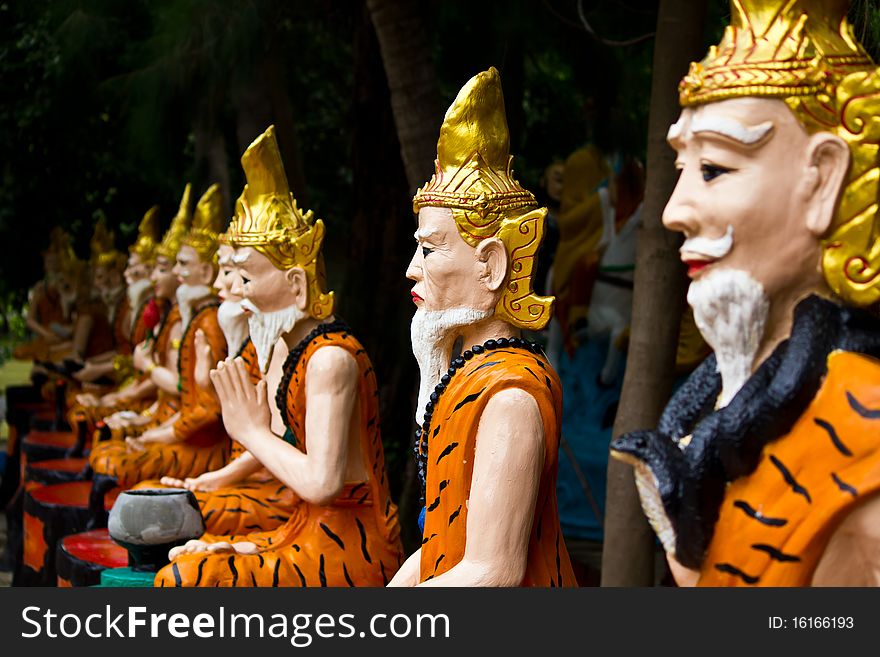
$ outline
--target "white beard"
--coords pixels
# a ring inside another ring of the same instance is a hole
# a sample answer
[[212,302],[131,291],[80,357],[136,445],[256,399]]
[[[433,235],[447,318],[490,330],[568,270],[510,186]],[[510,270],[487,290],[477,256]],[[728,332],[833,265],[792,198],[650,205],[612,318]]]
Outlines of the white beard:
[[66,319],[71,318],[71,314],[77,299],[77,295],[75,291],[74,293],[65,295],[63,292],[59,294],[63,315]]
[[248,329],[257,354],[261,372],[266,373],[274,346],[282,336],[290,332],[298,322],[307,317],[307,313],[303,311],[295,304],[280,310],[266,313],[258,311],[254,305],[247,300],[241,301],[241,307],[251,312],[248,318]]
[[753,364],[762,340],[769,309],[769,301],[761,284],[744,271],[725,269],[709,272],[701,278],[691,283],[688,293],[688,303],[693,307],[695,320],[700,332],[715,352],[718,370],[722,381],[722,390],[718,403],[719,408],[726,406],[750,377]]
[[131,283],[127,288],[126,293],[128,298],[131,311],[130,316],[130,328],[134,328],[138,312],[143,304],[146,302],[150,294],[153,289],[153,285],[149,278],[144,278]]
[[211,288],[206,285],[190,285],[182,284],[177,287],[176,294],[182,323],[185,331],[189,324],[192,318],[193,310],[193,302],[202,299],[211,294]]
[[227,353],[230,357],[236,355],[243,344],[248,335],[248,321],[241,306],[241,301],[224,301],[219,305],[217,319],[227,343]]
[[426,311],[419,308],[414,315],[411,324],[411,340],[413,353],[419,365],[420,377],[418,403],[416,409],[416,423],[421,425],[425,408],[430,396],[441,377],[448,369],[456,334],[455,329],[477,323],[491,316],[493,312],[464,307],[438,311]]
[[108,316],[111,325],[113,325],[115,321],[119,303],[125,291],[124,285],[111,290],[106,290],[102,292],[101,297],[103,302],[107,308]]

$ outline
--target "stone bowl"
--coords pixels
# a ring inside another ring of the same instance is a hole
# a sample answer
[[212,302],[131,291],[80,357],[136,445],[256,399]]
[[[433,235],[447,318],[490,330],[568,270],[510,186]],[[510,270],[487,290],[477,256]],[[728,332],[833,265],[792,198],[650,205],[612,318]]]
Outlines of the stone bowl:
[[204,535],[205,525],[196,499],[191,491],[177,488],[163,489],[126,490],[117,498],[109,515],[108,524],[109,535],[117,543],[128,550],[131,568],[144,572],[155,572],[168,563],[168,550]]

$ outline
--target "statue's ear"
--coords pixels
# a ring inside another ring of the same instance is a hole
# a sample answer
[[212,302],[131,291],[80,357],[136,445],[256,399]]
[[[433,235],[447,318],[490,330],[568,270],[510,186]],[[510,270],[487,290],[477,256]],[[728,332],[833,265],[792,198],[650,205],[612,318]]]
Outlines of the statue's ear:
[[504,283],[507,277],[509,262],[509,258],[503,242],[497,237],[483,239],[476,248],[475,257],[479,267],[479,277],[482,284],[491,292],[497,291]]
[[824,131],[811,136],[808,149],[807,165],[802,180],[801,186],[806,204],[805,221],[807,228],[817,237],[823,237],[830,227],[837,210],[838,201],[846,179],[850,164],[850,151],[845,141],[837,136]]
[[300,267],[295,267],[285,271],[285,276],[294,297],[294,301],[301,310],[306,311],[308,306],[308,280],[305,271]]

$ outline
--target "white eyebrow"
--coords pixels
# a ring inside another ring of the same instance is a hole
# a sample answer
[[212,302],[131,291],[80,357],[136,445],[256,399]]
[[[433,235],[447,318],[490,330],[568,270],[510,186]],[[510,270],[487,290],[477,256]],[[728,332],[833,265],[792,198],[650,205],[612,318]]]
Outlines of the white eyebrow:
[[672,141],[680,138],[682,134],[684,128],[684,124],[683,117],[679,117],[677,121],[669,127],[667,135],[667,141]]
[[248,259],[250,254],[246,253],[238,254],[240,253],[234,253],[231,258],[232,262],[236,264],[241,264],[245,263]]
[[225,255],[218,258],[218,263],[219,265],[224,266],[228,264],[232,261],[233,255]]
[[413,235],[414,239],[418,242],[422,239],[426,239],[430,237],[438,232],[438,228],[426,228],[422,229],[417,229]]
[[773,129],[773,124],[770,120],[754,126],[747,126],[735,120],[722,117],[708,117],[696,115],[691,122],[690,129],[693,134],[710,132],[722,135],[747,146],[756,144],[765,138]]

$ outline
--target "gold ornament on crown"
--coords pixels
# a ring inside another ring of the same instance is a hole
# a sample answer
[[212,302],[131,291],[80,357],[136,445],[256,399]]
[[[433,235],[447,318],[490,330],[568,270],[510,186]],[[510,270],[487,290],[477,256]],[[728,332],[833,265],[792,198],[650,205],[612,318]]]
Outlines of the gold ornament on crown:
[[450,209],[461,237],[474,248],[483,239],[497,237],[502,241],[510,258],[510,271],[495,311],[498,317],[520,328],[534,330],[542,329],[550,319],[554,298],[539,296],[533,292],[532,281],[536,253],[543,237],[546,208],[538,208],[536,199],[513,178],[512,157],[509,152],[509,135],[499,74],[494,67],[475,76],[465,84],[446,113],[438,142],[434,176],[413,197],[413,208],[416,213],[423,207],[441,207]]
[[219,185],[215,183],[209,187],[198,202],[196,206],[191,229],[183,241],[183,245],[188,245],[193,247],[203,261],[216,263],[216,256],[219,234],[222,229],[224,220],[222,204],[222,198]]
[[177,212],[156,251],[157,256],[161,256],[173,262],[189,229],[191,218],[191,184],[187,183]]
[[315,220],[312,210],[303,213],[298,206],[288,184],[275,134],[275,126],[271,126],[248,147],[240,160],[248,182],[236,203],[235,213],[228,229],[220,241],[238,248],[251,247],[263,254],[279,269],[285,270],[298,267],[303,269],[307,277],[309,313],[313,318],[321,320],[331,315],[334,307],[334,292],[325,292],[325,276],[321,248],[325,231],[322,219]]
[[94,267],[105,267],[122,270],[125,265],[125,255],[115,248],[115,234],[107,228],[105,216],[101,216],[96,223],[90,243],[91,265]]
[[846,17],[850,0],[731,0],[731,22],[718,46],[713,46],[702,62],[692,63],[688,75],[680,82],[680,102],[684,108],[730,98],[747,97],[779,98],[785,102],[809,133],[830,132],[842,138],[850,147],[851,168],[829,233],[823,241],[822,271],[831,289],[847,303],[864,307],[880,301],[880,236],[878,230],[878,197],[880,174],[880,71],[859,43]]
[[145,263],[152,263],[155,259],[159,233],[158,206],[153,206],[144,215],[139,225],[137,238],[134,244],[129,248],[129,252],[136,255]]

